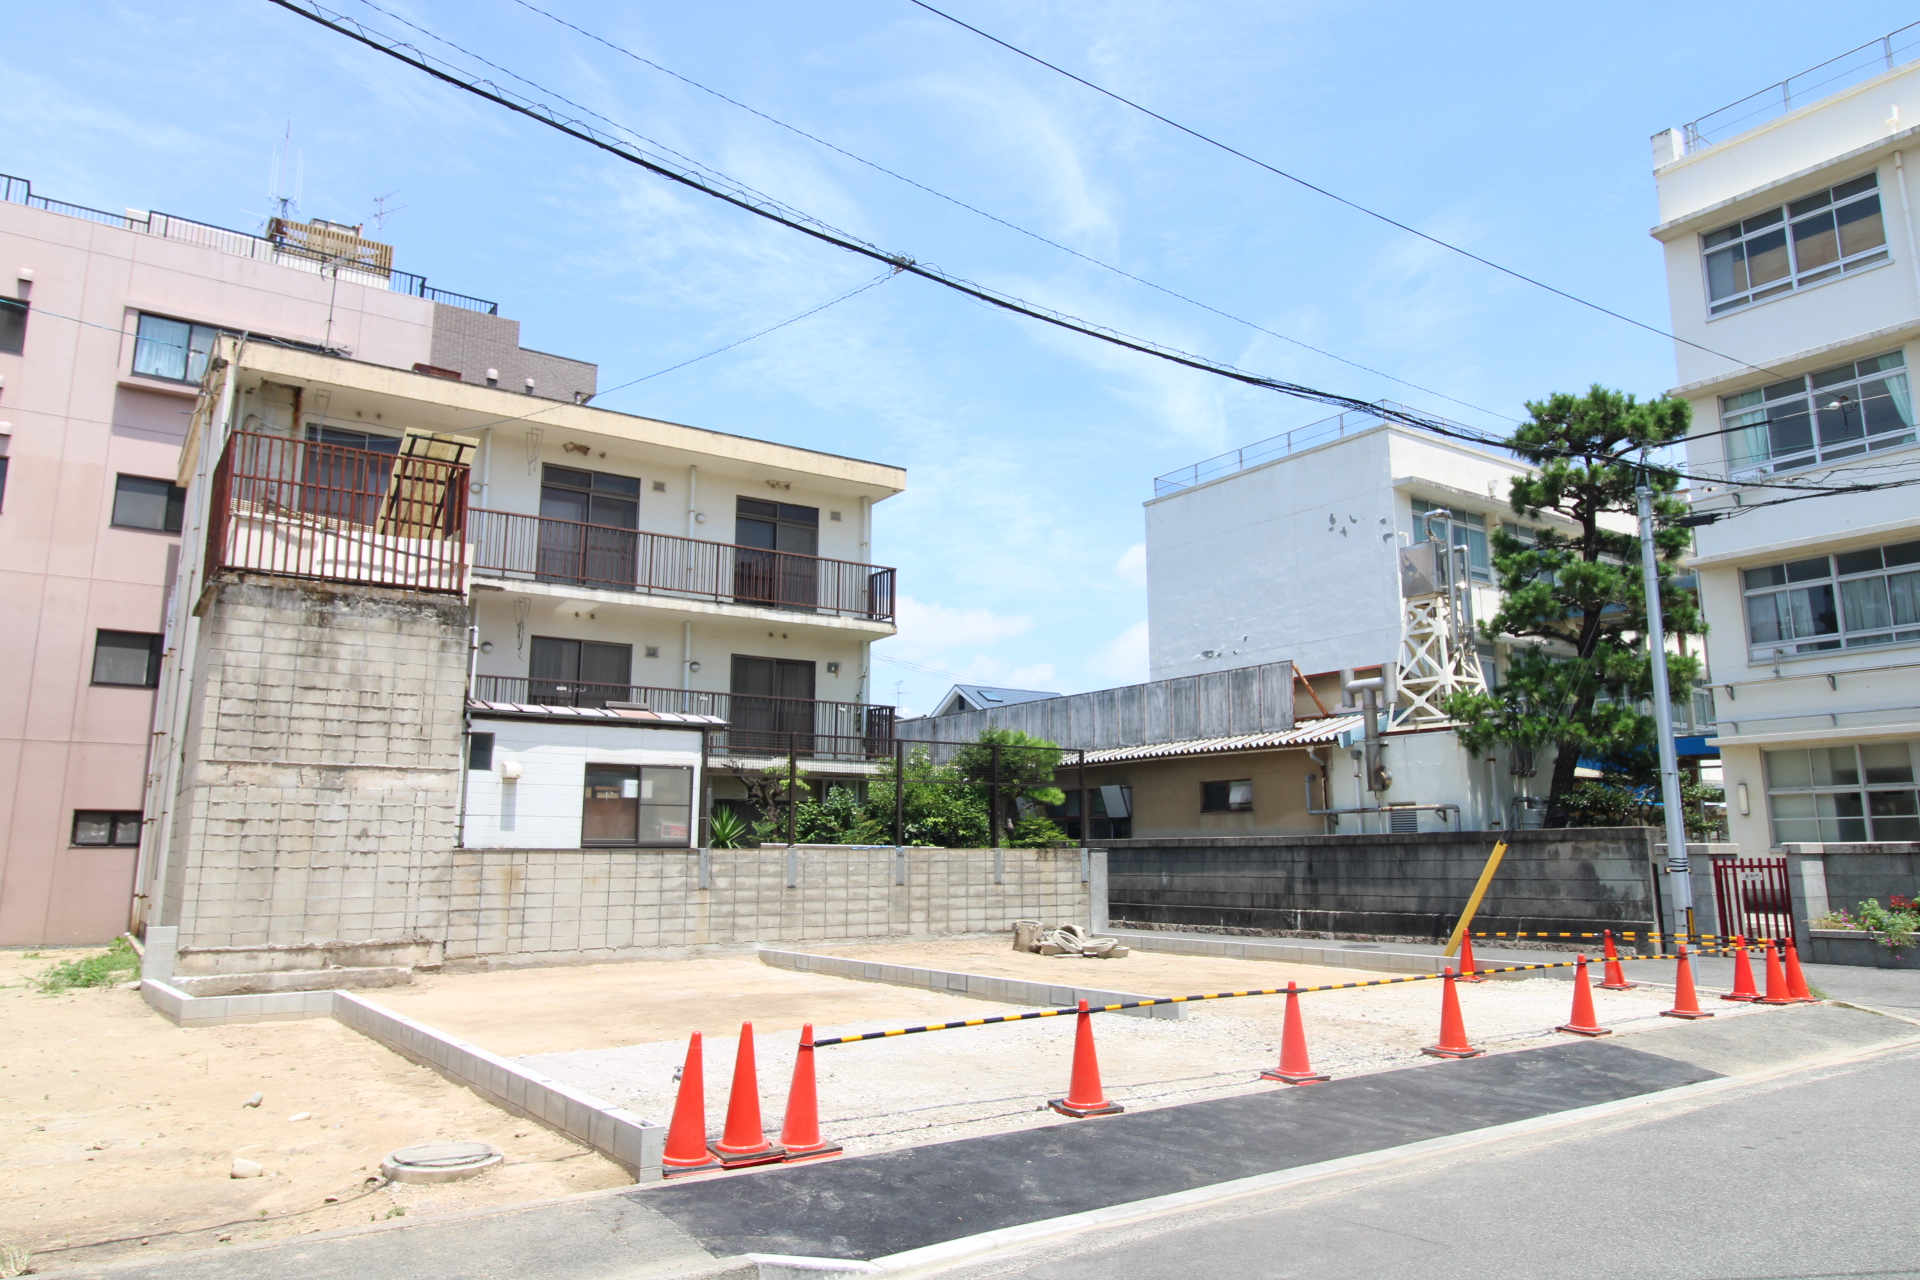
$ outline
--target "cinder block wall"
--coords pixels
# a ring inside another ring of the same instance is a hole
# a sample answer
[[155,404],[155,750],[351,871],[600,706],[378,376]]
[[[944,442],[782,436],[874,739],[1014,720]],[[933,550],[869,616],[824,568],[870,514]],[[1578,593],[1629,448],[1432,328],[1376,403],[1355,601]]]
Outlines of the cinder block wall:
[[709,851],[708,886],[702,889],[699,851],[461,851],[457,855],[445,954],[448,960],[496,959],[526,963],[639,955],[671,948],[773,943],[816,943],[1001,930],[1020,918],[1089,923],[1090,885],[1098,882],[1102,852],[1073,849],[907,849],[856,849],[834,845]]
[[1654,892],[1654,828],[1596,828],[1529,831],[1109,841],[1109,911],[1113,922],[1207,927],[1266,933],[1428,938],[1444,936],[1462,911],[1495,842],[1504,837],[1510,846],[1475,920],[1475,929],[1493,932],[1652,928],[1657,920]]
[[411,959],[446,936],[460,793],[460,755],[467,655],[466,605],[458,599],[372,588],[267,580],[212,583],[197,613],[201,629],[160,922],[178,925],[180,947],[267,947],[328,940],[380,943]]

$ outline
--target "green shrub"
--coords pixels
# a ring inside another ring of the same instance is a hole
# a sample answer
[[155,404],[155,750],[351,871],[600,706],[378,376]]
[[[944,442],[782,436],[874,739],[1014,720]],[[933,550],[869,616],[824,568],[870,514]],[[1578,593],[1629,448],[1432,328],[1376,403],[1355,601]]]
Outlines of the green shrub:
[[141,961],[125,937],[116,940],[106,952],[54,965],[33,979],[31,984],[44,993],[55,994],[76,988],[112,986],[137,976]]

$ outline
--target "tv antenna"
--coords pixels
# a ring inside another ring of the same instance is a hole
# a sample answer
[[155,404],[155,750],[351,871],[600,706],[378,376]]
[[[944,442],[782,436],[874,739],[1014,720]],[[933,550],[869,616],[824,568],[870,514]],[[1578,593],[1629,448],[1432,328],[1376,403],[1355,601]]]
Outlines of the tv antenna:
[[281,147],[274,152],[271,159],[269,194],[270,216],[285,221],[299,220],[304,163],[304,155],[293,151],[291,145],[291,122],[289,118]]
[[383,232],[385,220],[403,210],[408,206],[387,207],[387,203],[398,194],[397,190],[385,195],[374,197],[372,202],[374,206],[374,221],[377,234]]

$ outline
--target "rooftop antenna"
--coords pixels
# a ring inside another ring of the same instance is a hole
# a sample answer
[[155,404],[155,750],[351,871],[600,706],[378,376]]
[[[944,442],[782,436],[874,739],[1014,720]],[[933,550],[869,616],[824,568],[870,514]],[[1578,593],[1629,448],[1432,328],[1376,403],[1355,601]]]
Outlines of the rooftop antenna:
[[[301,189],[303,182],[304,155],[293,153],[291,146],[291,122],[289,118],[281,147],[274,151],[271,161],[269,199],[270,216],[287,221],[297,220],[300,213]],[[290,180],[292,193],[286,192]]]
[[387,207],[387,202],[397,195],[397,190],[386,195],[374,197],[372,202],[374,205],[376,234],[383,232],[385,220],[403,210],[408,206]]

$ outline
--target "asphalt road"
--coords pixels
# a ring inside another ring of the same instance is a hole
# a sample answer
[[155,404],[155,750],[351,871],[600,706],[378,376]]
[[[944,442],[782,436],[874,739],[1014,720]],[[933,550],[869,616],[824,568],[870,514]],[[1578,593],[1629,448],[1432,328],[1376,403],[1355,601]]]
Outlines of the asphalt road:
[[1814,1277],[1920,1277],[1920,1163],[1912,1158],[1912,1136],[1920,1126],[1920,1048],[1743,1086],[1628,1117],[1495,1144],[1331,1183],[1284,1189],[1107,1233],[1088,1232],[1005,1259],[944,1271],[952,1280],[997,1277],[1024,1280],[1334,1280],[1552,1277],[1556,1280],[1810,1280]]

